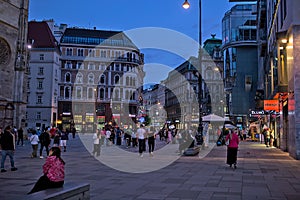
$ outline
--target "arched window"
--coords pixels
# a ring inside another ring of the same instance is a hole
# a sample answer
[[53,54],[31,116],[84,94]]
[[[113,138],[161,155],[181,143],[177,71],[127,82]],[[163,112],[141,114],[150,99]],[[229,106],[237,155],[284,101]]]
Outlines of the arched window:
[[83,82],[83,75],[80,73],[79,72],[76,76],[76,81],[75,82],[79,84],[82,84]]
[[116,75],[114,78],[114,84],[119,85],[117,84],[121,84],[119,83],[120,79],[119,75]]
[[81,99],[82,97],[82,87],[78,86],[76,88],[76,97],[77,99]]
[[212,80],[212,69],[211,71],[210,69],[206,71],[206,79],[211,80]]
[[136,86],[136,80],[137,79],[133,78],[132,86]]
[[70,97],[70,87],[65,87],[65,93],[64,91],[65,94],[64,95],[66,99],[69,99]]
[[119,90],[118,89],[114,89],[114,99],[117,100],[120,98]]
[[129,91],[126,91],[125,94],[125,99],[128,100],[129,98],[129,94],[130,96]]
[[88,84],[94,84],[94,74],[90,73],[88,76]]
[[135,96],[136,94],[137,93],[133,92],[130,99],[133,100],[135,100]]
[[130,84],[129,77],[126,77],[126,86],[129,86]]
[[101,88],[100,91],[100,99],[104,99],[104,92],[105,92],[103,88]]
[[105,75],[103,73],[100,78],[100,83],[103,84],[105,83]]
[[70,73],[66,73],[65,76],[65,82],[70,83],[71,81],[71,74]]
[[134,78],[130,77],[130,86],[133,86],[133,79]]
[[87,97],[88,95],[88,99],[93,99],[94,97],[93,93],[94,95],[94,89],[92,88],[88,88],[88,92],[87,90],[88,93]]

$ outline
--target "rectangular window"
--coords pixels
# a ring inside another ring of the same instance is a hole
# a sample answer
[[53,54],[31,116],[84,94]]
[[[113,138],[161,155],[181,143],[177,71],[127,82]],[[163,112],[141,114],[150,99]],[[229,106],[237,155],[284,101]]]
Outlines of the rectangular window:
[[89,49],[88,54],[89,57],[95,57],[95,50],[93,49]]
[[92,122],[93,124],[94,120],[94,116],[92,115],[86,115],[86,122]]
[[71,48],[67,48],[66,51],[66,55],[68,56],[72,56],[73,49]]
[[106,51],[105,50],[101,50],[100,55],[101,58],[106,58]]
[[44,54],[40,54],[40,60],[44,60]]
[[38,80],[37,89],[43,89],[43,80]]
[[80,57],[84,56],[84,49],[77,49],[77,56],[82,56]]
[[95,70],[95,64],[91,63],[88,65],[88,70]]
[[37,112],[36,115],[36,120],[41,120],[41,112]]
[[42,104],[42,97],[43,96],[39,95],[37,97],[37,104]]
[[120,71],[120,65],[119,64],[115,64],[115,71]]
[[31,69],[29,65],[26,69],[27,69],[27,72],[29,76],[31,73]]
[[27,89],[30,90],[30,79],[28,79],[27,84]]
[[74,121],[75,125],[77,123],[82,123],[82,115],[74,115]]
[[69,61],[68,60],[65,64],[65,69],[72,69],[72,63]]
[[43,75],[44,73],[44,68],[43,67],[39,67],[38,70],[38,75]]

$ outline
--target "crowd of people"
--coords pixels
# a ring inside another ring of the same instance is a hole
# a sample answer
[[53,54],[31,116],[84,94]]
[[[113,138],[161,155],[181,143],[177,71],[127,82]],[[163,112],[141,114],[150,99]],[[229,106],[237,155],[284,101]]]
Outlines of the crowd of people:
[[7,126],[3,131],[0,126],[0,135],[1,163],[1,173],[6,172],[5,165],[7,155],[10,159],[11,171],[15,171],[19,169],[15,165],[15,161],[14,157],[16,148],[16,145],[24,146],[24,138],[29,140],[32,147],[31,158],[35,158],[38,157],[38,147],[40,146],[39,154],[39,158],[43,159],[43,152],[45,148],[46,154],[46,158],[45,163],[42,168],[43,168],[42,175],[38,180],[32,189],[28,194],[31,194],[49,188],[62,187],[64,183],[64,167],[65,163],[61,156],[61,152],[63,149],[64,153],[67,149],[67,142],[69,139],[69,133],[72,133],[73,137],[75,137],[75,131],[71,131],[66,129],[59,129],[55,127],[49,127],[41,131],[38,128],[37,130],[31,129],[28,132],[28,139],[24,134],[23,128],[17,129],[11,126]]
[[179,155],[183,155],[186,149],[194,147],[196,143],[196,129],[185,130],[181,130],[174,128],[165,127],[158,129],[152,126],[147,127],[143,124],[139,124],[134,127],[131,126],[130,128],[126,127],[125,128],[115,127],[103,127],[102,129],[98,129],[96,133],[93,134],[93,149],[92,154],[95,156],[100,156],[101,146],[109,146],[113,145],[125,147],[126,149],[131,148],[136,148],[138,151],[140,157],[143,157],[144,152],[148,151],[150,157],[153,157],[155,148],[157,142],[161,146],[169,144],[179,144],[178,153]]

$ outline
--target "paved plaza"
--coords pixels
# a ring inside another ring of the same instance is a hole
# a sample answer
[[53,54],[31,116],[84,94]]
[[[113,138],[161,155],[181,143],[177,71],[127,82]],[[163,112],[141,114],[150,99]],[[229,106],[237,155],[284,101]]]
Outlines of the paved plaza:
[[[176,200],[183,199],[222,199],[239,200],[266,199],[279,200],[292,199],[296,200],[300,199],[300,161],[295,160],[286,153],[274,148],[266,148],[263,144],[247,141],[241,142],[238,154],[238,169],[229,168],[225,163],[226,157],[226,146],[217,147],[213,144],[202,150],[198,156],[178,156],[178,144],[169,144],[155,152],[152,158],[146,152],[143,157],[139,157],[136,149],[130,148],[124,151],[125,147],[103,146],[100,158],[91,155],[92,145],[92,135],[84,134],[68,141],[67,152],[62,152],[62,157],[66,162],[66,182],[90,183],[90,197],[95,200],[100,199],[137,199],[141,200],[160,199]],[[16,200],[23,199],[40,176],[45,159],[35,158],[30,158],[31,147],[27,140],[24,146],[17,146],[15,161],[18,170],[14,172],[9,170],[4,173],[0,173],[0,200]],[[4,165],[9,169],[9,157]]]

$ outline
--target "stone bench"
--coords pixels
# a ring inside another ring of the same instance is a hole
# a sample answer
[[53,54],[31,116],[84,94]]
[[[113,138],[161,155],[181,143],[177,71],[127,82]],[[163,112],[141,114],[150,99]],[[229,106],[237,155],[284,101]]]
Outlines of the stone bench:
[[185,150],[183,154],[186,156],[194,156],[198,154],[199,154],[200,150],[201,150],[201,146],[195,146],[190,148],[189,148]]
[[90,195],[89,191],[90,189],[90,185],[86,183],[79,183],[81,184],[75,183],[65,183],[62,187],[58,188],[54,188],[48,189],[41,191],[28,195],[27,194],[27,199],[34,200],[62,200],[60,199],[69,200],[88,200],[90,199]]

